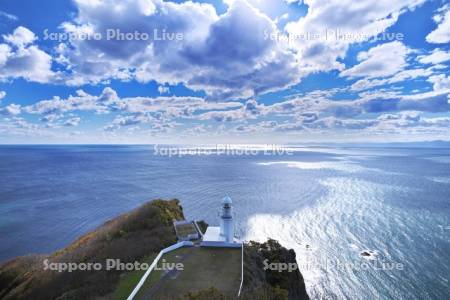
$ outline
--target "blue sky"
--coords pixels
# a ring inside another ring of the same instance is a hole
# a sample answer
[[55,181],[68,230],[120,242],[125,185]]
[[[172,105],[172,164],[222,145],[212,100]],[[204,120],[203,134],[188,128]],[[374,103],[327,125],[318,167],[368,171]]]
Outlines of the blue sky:
[[241,143],[372,142],[450,140],[450,5],[444,1],[404,0],[360,0],[357,4],[349,0],[226,0],[222,1],[96,0],[49,1],[0,0],[0,143]]

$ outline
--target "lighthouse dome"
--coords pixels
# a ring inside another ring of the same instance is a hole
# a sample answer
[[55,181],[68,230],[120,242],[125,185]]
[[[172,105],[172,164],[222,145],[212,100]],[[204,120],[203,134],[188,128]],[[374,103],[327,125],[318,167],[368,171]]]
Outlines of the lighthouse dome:
[[223,198],[222,203],[223,204],[230,204],[231,206],[232,202],[232,199],[228,196],[227,196]]

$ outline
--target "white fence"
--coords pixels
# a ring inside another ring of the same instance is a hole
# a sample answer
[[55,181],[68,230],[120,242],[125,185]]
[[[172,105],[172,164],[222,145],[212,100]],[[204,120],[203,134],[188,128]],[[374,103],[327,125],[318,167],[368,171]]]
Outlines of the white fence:
[[196,228],[201,238],[202,237],[204,236],[204,235],[200,229],[197,223],[197,221],[193,221],[194,225]]
[[142,277],[141,279],[127,299],[128,300],[133,300],[133,299],[136,295],[150,274],[151,272],[156,266],[158,262],[164,254],[180,248],[183,247],[191,247],[195,244],[189,241],[183,241],[175,244],[166,248],[161,250],[150,266]]
[[241,245],[242,246],[241,253],[241,280],[239,289],[238,293],[238,297],[240,297],[242,289],[244,277],[244,243],[242,240]]

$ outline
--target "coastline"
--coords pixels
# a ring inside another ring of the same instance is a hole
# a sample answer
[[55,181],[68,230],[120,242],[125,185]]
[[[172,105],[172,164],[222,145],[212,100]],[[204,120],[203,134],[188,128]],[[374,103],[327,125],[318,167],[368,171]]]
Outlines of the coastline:
[[[73,242],[68,246],[49,255],[28,255],[14,258],[0,265],[0,298],[5,299],[47,299],[51,298],[68,299],[72,297],[90,299],[101,297],[119,299],[128,294],[131,288],[135,286],[136,281],[145,270],[130,270],[124,267],[132,262],[146,262],[160,250],[174,243],[176,238],[172,225],[173,220],[184,220],[183,210],[178,199],[168,200],[154,200],[146,203],[140,207],[106,222],[95,230],[84,235]],[[284,248],[272,239],[267,243],[248,242],[245,253],[246,261],[242,298],[251,297],[262,290],[269,295],[281,294],[291,299],[308,299],[302,276],[299,271],[286,273],[283,278],[275,271],[263,269],[264,258],[276,256],[278,261],[289,263],[295,263],[295,252]],[[123,262],[123,268],[107,268],[106,262],[109,258]],[[71,266],[77,264],[78,268],[71,269],[67,267],[62,269],[56,266]],[[223,291],[212,290],[217,295]],[[204,291],[193,290],[194,294]]]

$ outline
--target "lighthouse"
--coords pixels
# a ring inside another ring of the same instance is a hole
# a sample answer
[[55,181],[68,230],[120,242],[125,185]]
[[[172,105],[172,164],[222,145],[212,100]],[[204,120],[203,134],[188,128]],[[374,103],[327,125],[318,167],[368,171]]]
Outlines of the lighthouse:
[[218,247],[237,248],[242,246],[241,241],[234,236],[234,225],[232,205],[232,201],[230,197],[227,196],[222,199],[221,204],[219,215],[220,219],[220,226],[208,226],[206,231],[202,238],[201,247]]
[[225,241],[229,243],[233,243],[234,239],[234,228],[232,212],[232,201],[230,197],[227,196],[223,198],[222,202],[222,206],[220,226],[220,235],[224,237]]

